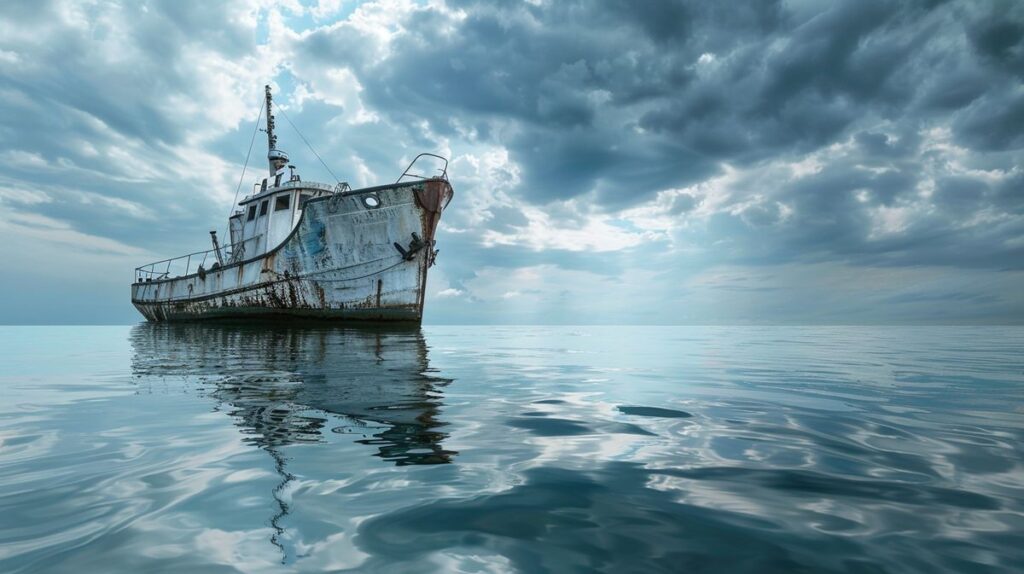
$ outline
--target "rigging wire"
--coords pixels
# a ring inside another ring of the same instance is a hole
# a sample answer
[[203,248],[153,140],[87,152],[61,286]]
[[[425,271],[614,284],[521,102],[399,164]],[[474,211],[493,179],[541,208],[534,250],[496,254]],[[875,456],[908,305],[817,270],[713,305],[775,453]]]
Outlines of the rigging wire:
[[260,122],[265,107],[265,103],[261,103],[257,120],[256,120],[254,129],[250,144],[243,167],[243,170],[236,188],[236,192],[228,214],[229,219],[237,203],[237,198],[240,191],[240,188],[244,180],[244,176],[246,171],[248,162],[250,158],[256,135],[260,131],[259,128]]
[[285,118],[306,145],[335,180],[338,184],[342,182],[327,165],[321,157],[298,129],[282,107],[278,106],[278,110],[283,114]]

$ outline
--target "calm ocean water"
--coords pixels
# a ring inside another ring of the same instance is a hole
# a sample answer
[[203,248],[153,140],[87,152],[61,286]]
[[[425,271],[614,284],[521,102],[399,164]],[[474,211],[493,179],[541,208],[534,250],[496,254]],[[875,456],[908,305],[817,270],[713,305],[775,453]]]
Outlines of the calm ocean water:
[[0,327],[0,572],[391,572],[1024,572],[1024,328],[438,327],[395,331],[237,326],[141,324],[133,327]]

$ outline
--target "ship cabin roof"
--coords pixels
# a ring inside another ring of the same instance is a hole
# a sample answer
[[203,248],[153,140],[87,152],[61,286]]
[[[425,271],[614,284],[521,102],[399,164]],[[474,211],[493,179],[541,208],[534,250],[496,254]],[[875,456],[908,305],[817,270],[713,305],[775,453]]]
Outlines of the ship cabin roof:
[[264,190],[262,189],[244,198],[239,202],[239,206],[244,206],[247,204],[267,198],[275,194],[280,192],[300,190],[308,190],[318,192],[334,192],[335,188],[327,184],[315,182],[301,181],[296,180],[292,181],[282,182],[279,186],[268,187]]

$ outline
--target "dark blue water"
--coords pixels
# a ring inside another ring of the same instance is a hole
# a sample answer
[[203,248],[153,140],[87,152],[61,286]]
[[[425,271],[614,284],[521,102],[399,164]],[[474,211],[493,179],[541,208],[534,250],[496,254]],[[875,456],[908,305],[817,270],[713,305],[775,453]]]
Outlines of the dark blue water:
[[232,326],[143,324],[133,327],[0,327],[0,572],[477,572],[1024,572],[1024,328],[429,327],[396,331]]

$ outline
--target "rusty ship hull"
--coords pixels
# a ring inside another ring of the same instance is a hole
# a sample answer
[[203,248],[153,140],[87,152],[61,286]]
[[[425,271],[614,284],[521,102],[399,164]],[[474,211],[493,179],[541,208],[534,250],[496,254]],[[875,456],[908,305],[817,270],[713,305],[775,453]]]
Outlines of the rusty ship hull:
[[308,200],[294,228],[282,242],[257,256],[229,261],[177,277],[140,275],[131,287],[132,303],[149,321],[175,321],[272,316],[357,321],[391,321],[419,323],[422,318],[427,275],[436,254],[434,236],[440,217],[454,193],[446,178],[431,178],[332,194]]

